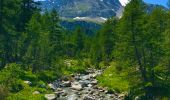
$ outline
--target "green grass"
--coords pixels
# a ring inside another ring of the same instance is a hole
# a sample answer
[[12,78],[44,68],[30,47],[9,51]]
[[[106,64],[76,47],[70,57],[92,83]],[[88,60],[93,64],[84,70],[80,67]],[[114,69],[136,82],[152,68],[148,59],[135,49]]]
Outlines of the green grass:
[[111,63],[111,66],[105,70],[103,74],[102,75],[97,77],[98,80],[100,85],[104,87],[107,87],[111,90],[115,90],[119,92],[123,92],[128,91],[130,86],[129,87],[129,83],[127,79],[126,81],[127,72],[124,71],[117,73],[115,66],[115,63]]
[[68,75],[76,73],[84,73],[87,67],[88,67],[85,61],[76,60],[72,59],[66,59],[68,60],[64,60],[70,63],[69,67],[66,63],[65,67],[62,68],[62,72],[64,75]]
[[[45,92],[46,94],[47,90],[46,89],[34,87],[31,87],[26,84],[24,84],[24,89],[19,92],[15,93],[8,94],[10,95],[8,96],[7,100],[45,100],[44,95]],[[39,94],[33,94],[34,91],[38,91],[41,93]]]

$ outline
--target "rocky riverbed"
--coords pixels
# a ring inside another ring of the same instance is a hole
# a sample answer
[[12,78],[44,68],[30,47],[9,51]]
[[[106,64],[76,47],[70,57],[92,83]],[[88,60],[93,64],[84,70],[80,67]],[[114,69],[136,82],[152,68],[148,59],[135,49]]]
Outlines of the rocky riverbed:
[[54,82],[49,84],[49,87],[53,89],[55,91],[51,94],[45,94],[45,98],[48,100],[123,100],[123,99],[125,95],[122,93],[123,94],[119,94],[115,92],[111,92],[109,91],[105,88],[98,86],[98,81],[97,83],[96,76],[102,74],[102,70],[90,69],[89,68],[86,72],[86,74],[78,74],[72,75],[71,80],[67,79],[68,78],[63,78],[61,81],[57,80]]

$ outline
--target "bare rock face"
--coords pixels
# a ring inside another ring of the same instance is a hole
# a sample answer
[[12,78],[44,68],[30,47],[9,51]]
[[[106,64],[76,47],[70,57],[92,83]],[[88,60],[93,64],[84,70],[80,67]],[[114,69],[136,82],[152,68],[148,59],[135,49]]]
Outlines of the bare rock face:
[[[69,18],[84,17],[93,17],[91,18],[97,17],[110,18],[110,17],[119,15],[123,12],[119,10],[123,10],[123,7],[119,1],[120,0],[47,0],[40,3],[42,3],[42,7],[44,10],[47,9],[51,10],[50,9],[54,8],[58,10],[60,16],[65,18]],[[118,13],[120,14],[117,14]]]

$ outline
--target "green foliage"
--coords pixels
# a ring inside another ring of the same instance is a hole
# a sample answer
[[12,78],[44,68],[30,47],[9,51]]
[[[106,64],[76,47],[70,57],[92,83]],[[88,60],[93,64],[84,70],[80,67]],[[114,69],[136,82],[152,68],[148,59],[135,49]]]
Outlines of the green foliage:
[[112,63],[110,67],[106,69],[102,75],[98,77],[97,78],[99,82],[99,84],[105,87],[107,87],[111,90],[115,90],[119,92],[125,92],[129,90],[130,88],[129,80],[127,80],[128,76],[128,72],[125,70],[121,71],[117,73],[115,66],[116,66],[115,63]]
[[[47,92],[45,91],[47,90],[43,90],[40,88],[33,87],[35,88],[31,87],[29,87],[29,86],[25,84],[24,87],[25,88],[21,91],[17,93],[11,94],[7,97],[7,100],[45,100],[44,96],[45,95],[41,93]],[[34,91],[39,91],[41,94],[33,94]]]
[[20,83],[18,79],[23,75],[22,69],[21,71],[21,66],[14,63],[7,65],[2,71],[1,69],[0,78],[0,84],[3,84],[7,86],[11,87],[10,90],[16,92],[14,91],[19,91],[17,90],[22,88],[22,85],[21,87]]
[[54,71],[50,71],[46,70],[47,71],[42,71],[37,73],[37,75],[38,79],[39,79],[46,82],[51,82],[57,79],[57,76]]
[[23,76],[21,76],[22,81],[23,80],[27,80],[33,82],[34,82],[38,80],[37,76],[30,71],[25,71]]
[[85,71],[87,67],[85,62],[80,60],[72,60],[69,59],[65,60],[65,67],[62,68],[62,73],[66,75],[68,75],[76,73],[85,73]]
[[[146,12],[145,6],[143,4],[142,0],[131,0],[130,2],[125,8],[122,18],[118,19],[114,18],[108,19],[108,21],[104,23],[102,28],[94,35],[86,35],[83,29],[79,27],[73,32],[63,29],[59,23],[60,19],[55,9],[50,12],[41,13],[37,8],[38,3],[37,3],[32,0],[0,0],[0,67],[0,99],[4,99],[7,95],[9,100],[40,100],[44,100],[43,93],[49,92],[46,88],[47,82],[51,82],[57,79],[63,75],[68,75],[75,73],[84,73],[87,68],[92,66],[99,68],[106,69],[102,75],[97,78],[99,81],[100,85],[108,87],[110,91],[116,90],[120,92],[125,91],[130,91],[129,94],[132,99],[137,96],[141,96],[141,98],[150,99],[156,98],[164,99],[168,98],[170,80],[170,25],[170,12],[157,7],[152,11],[150,13]],[[25,79],[33,83],[29,86],[22,83]],[[79,5],[80,10],[85,10],[88,8],[83,5]],[[32,93],[37,90],[41,92],[42,94],[33,95]],[[114,61],[117,63],[109,63]]]

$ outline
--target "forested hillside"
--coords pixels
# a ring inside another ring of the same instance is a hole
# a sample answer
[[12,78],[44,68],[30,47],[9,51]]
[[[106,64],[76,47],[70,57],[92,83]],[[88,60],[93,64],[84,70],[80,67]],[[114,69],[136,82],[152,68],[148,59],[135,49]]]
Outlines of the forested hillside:
[[[148,9],[142,0],[131,0],[129,4],[125,7],[123,14],[121,18],[114,17],[110,18],[104,23],[102,24],[101,29],[97,30],[96,29],[92,35],[91,33],[79,25],[75,30],[69,30],[62,27],[60,18],[56,10],[54,9],[50,11],[42,12],[39,7],[40,3],[33,0],[0,0],[0,100],[59,100],[137,100],[170,100],[170,10],[155,6],[152,11],[148,12]],[[169,8],[170,6],[170,0],[169,2]]]

